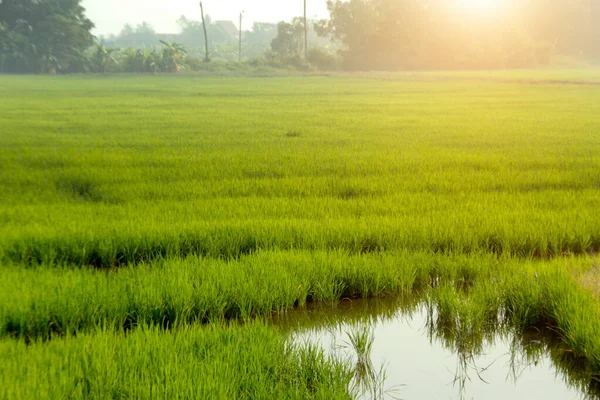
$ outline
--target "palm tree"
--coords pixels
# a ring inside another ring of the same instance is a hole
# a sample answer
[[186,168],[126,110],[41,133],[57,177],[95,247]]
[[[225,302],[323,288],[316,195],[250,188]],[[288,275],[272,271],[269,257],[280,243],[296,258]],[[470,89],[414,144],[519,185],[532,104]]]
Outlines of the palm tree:
[[155,73],[160,72],[160,67],[162,55],[155,50],[151,51],[146,49],[140,51],[140,55],[142,63],[142,67],[144,72],[148,72]]
[[162,57],[162,65],[166,72],[179,72],[184,69],[183,61],[187,53],[187,52],[182,44],[174,42],[170,43],[161,40],[160,42],[163,46],[161,55]]
[[155,58],[154,53],[146,49],[141,50],[133,48],[126,48],[122,54],[123,59],[122,68],[124,72],[142,73],[149,72],[155,72],[152,67]]
[[95,45],[94,52],[91,58],[92,65],[92,69],[97,72],[107,73],[110,66],[116,63],[114,56],[115,50],[116,49],[108,48],[102,43]]

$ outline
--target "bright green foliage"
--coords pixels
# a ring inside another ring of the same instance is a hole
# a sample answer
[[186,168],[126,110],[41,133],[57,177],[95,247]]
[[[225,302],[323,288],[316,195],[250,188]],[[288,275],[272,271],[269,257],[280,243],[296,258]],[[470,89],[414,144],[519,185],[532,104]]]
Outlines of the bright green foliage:
[[170,260],[124,268],[113,274],[84,269],[31,268],[0,268],[0,280],[3,286],[0,291],[0,336],[49,337],[54,333],[61,334],[91,329],[98,326],[110,327],[117,330],[128,329],[138,324],[150,324],[169,326],[192,322],[208,322],[226,319],[265,316],[313,301],[335,304],[342,298],[381,296],[387,294],[408,294],[428,286],[432,279],[450,283],[461,282],[470,285],[488,271],[498,271],[502,265],[492,256],[467,257],[463,256],[447,257],[413,253],[352,256],[339,252],[273,252],[254,255],[230,262],[192,257],[184,260]]
[[0,352],[8,355],[0,368],[0,398],[176,398],[324,398],[347,397],[352,373],[313,349],[286,349],[283,338],[259,324],[229,329],[222,321],[269,316],[312,301],[334,304],[345,296],[416,295],[441,316],[436,322],[448,327],[447,347],[481,342],[496,323],[518,329],[548,322],[593,372],[600,370],[599,311],[596,300],[572,279],[574,273],[589,270],[596,261],[590,253],[600,250],[600,136],[598,70],[456,74],[449,81],[443,73],[385,75],[358,77],[255,78],[157,77],[0,77],[0,337]]
[[[193,362],[196,353],[190,353],[181,332],[204,333],[198,343],[212,350],[203,360],[215,359],[201,374],[217,381],[204,390],[233,390],[241,379],[253,387],[262,387],[264,377],[252,370],[237,369],[238,359],[256,358],[249,368],[279,370],[289,359],[272,359],[272,353],[285,354],[289,357],[308,357],[307,362],[284,368],[289,374],[303,377],[324,374],[349,389],[350,366],[335,366],[310,349],[299,348],[288,354],[281,348],[256,347],[255,343],[265,343],[264,334],[255,324],[233,331],[223,328],[222,319],[268,316],[311,300],[334,303],[342,298],[356,296],[390,295],[415,296],[408,302],[399,301],[397,307],[410,311],[420,304],[426,304],[434,317],[431,329],[448,348],[476,353],[499,332],[517,332],[532,326],[550,326],[576,354],[588,360],[572,366],[560,358],[555,361],[574,379],[584,385],[586,377],[600,369],[600,341],[595,333],[600,327],[600,316],[596,300],[578,287],[571,274],[589,269],[593,262],[588,257],[526,262],[514,259],[498,259],[491,255],[463,256],[444,256],[428,254],[392,254],[349,256],[339,253],[258,253],[234,262],[222,262],[192,258],[131,267],[112,273],[81,269],[40,268],[36,269],[6,268],[0,270],[2,335],[10,335],[20,340],[54,339],[48,343],[37,342],[26,350],[23,344],[0,343],[0,347],[10,358],[5,370],[24,375],[23,387],[13,383],[1,386],[6,392],[35,388],[57,381],[75,385],[74,377],[95,378],[85,386],[147,391],[171,364],[170,354],[175,354],[182,364]],[[154,358],[157,364],[137,389],[126,378],[138,374],[138,359]],[[173,370],[174,382],[162,389],[174,392],[182,390],[178,380],[189,380],[197,371]],[[279,384],[277,389],[293,392],[296,383],[303,384],[303,378]],[[152,328],[148,335],[148,325],[173,332],[174,340]],[[228,345],[223,349],[212,345],[212,334]],[[127,351],[129,363],[120,359],[121,346],[135,349]],[[189,323],[210,322],[206,329],[189,328]],[[54,368],[47,370],[37,367],[49,362]],[[118,385],[110,373],[117,374],[123,383]],[[223,356],[233,351],[239,349],[234,358]],[[120,335],[124,330],[131,332],[126,340]],[[155,345],[138,344],[140,338]],[[59,373],[65,373],[70,379],[59,379]],[[113,386],[103,383],[106,375]],[[120,364],[115,373],[112,367],[114,363]],[[82,362],[88,369],[78,371]],[[85,352],[78,347],[85,342]]]
[[550,321],[564,335],[568,344],[593,361],[594,368],[600,368],[595,358],[600,352],[600,343],[591,332],[598,328],[598,310],[594,300],[579,288],[572,277],[574,273],[587,270],[594,264],[588,257],[559,259],[552,261],[526,261],[508,258],[500,259],[490,254],[445,256],[425,253],[389,253],[352,256],[339,252],[260,252],[231,262],[191,257],[184,260],[169,260],[122,268],[116,274],[86,269],[43,267],[30,269],[0,268],[0,335],[30,339],[76,334],[100,328],[118,332],[146,325],[171,328],[193,323],[215,323],[225,320],[264,317],[315,301],[333,305],[344,298],[392,295],[426,297],[446,319],[446,324],[464,335],[483,335],[482,324],[498,324],[498,315],[504,315],[503,323],[523,329]]
[[102,331],[88,335],[80,335],[46,343],[35,343],[28,345],[19,341],[1,341],[0,345],[3,361],[0,365],[0,398],[17,399],[141,399],[349,399],[348,384],[352,375],[345,366],[326,357],[321,351],[308,347],[290,347],[280,335],[263,325],[253,324],[245,327],[183,327],[171,332],[144,327],[126,335]]
[[127,78],[0,78],[3,89],[0,144],[0,247],[3,260],[26,263],[55,262],[106,267],[164,256],[183,256],[190,253],[232,258],[261,249],[342,249],[357,253],[399,249],[463,252],[486,251],[530,257],[600,249],[600,141],[597,109],[600,99],[596,86],[469,81],[439,82],[431,74],[420,81],[387,81],[337,78],[231,79],[131,77]]

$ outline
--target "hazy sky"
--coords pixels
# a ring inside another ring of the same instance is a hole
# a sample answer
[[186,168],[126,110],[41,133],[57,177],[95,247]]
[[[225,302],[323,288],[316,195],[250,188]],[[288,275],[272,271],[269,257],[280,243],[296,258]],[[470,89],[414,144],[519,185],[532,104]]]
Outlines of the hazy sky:
[[[117,34],[126,23],[135,25],[147,20],[159,33],[175,33],[179,31],[176,21],[181,15],[185,15],[188,19],[200,19],[199,10],[199,0],[83,0],[83,4],[87,11],[87,15],[96,25],[95,34],[106,34],[113,33]],[[240,10],[245,10],[245,20],[249,26],[253,21],[276,22],[283,20],[288,20],[303,13],[303,0],[203,0],[205,13],[210,15],[214,20],[238,20]],[[327,17],[326,0],[308,0],[308,16]]]

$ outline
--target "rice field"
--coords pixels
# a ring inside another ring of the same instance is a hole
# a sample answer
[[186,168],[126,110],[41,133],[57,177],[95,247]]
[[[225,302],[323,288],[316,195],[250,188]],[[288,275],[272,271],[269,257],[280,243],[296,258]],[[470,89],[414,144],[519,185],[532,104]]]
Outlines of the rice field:
[[0,398],[350,398],[351,367],[311,347],[290,346],[285,332],[267,323],[272,315],[317,302],[334,307],[342,298],[400,296],[428,303],[446,316],[454,330],[482,331],[491,320],[520,329],[547,324],[557,331],[565,344],[596,373],[600,373],[600,310],[596,296],[580,277],[597,277],[600,241],[600,71],[517,71],[502,73],[432,73],[347,76],[257,77],[139,76],[0,77],[0,347],[8,360],[0,365]]

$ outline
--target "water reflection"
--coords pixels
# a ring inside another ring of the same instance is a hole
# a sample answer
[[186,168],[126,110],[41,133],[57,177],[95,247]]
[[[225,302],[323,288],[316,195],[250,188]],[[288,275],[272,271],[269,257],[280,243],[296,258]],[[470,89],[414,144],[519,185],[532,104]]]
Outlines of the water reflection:
[[368,323],[362,323],[352,325],[349,330],[345,331],[348,341],[339,346],[334,346],[336,349],[347,350],[341,354],[351,354],[352,356],[345,359],[346,365],[353,365],[353,379],[350,386],[351,392],[358,398],[383,399],[387,395],[392,396],[393,392],[397,391],[397,388],[386,388],[385,384],[387,379],[386,368],[383,364],[377,369],[373,363],[372,358],[373,345],[375,341],[375,334],[374,327]]
[[354,368],[354,380],[351,388],[357,397],[368,399],[397,398],[406,399],[531,399],[600,399],[600,381],[598,376],[592,373],[586,360],[575,356],[572,351],[564,346],[558,334],[550,327],[530,327],[524,331],[509,324],[501,313],[484,321],[469,321],[470,316],[459,315],[430,301],[420,301],[414,297],[404,298],[344,301],[336,308],[314,305],[274,318],[273,323],[290,334],[294,341],[316,343]]

